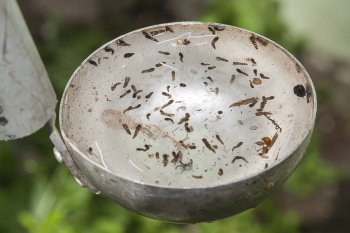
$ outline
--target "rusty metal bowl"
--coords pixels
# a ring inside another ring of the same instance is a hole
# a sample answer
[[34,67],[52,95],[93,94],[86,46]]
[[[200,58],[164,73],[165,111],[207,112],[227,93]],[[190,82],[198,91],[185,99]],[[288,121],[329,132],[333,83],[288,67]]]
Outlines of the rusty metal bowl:
[[60,107],[60,127],[63,138],[75,163],[88,179],[105,195],[126,208],[151,218],[183,223],[210,221],[227,217],[254,207],[280,187],[292,173],[302,158],[310,139],[316,115],[316,96],[312,81],[302,65],[286,50],[272,41],[255,33],[232,26],[212,23],[181,22],[153,26],[134,31],[105,44],[89,56],[76,70],[67,85]]

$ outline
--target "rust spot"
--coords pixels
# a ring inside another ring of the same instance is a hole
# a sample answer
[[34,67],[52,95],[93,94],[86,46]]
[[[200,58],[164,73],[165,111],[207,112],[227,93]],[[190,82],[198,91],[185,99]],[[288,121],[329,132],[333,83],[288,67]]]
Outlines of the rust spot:
[[269,181],[265,183],[265,189],[269,190],[269,189],[273,188],[274,185],[273,182]]
[[146,117],[149,121],[149,117],[151,116],[151,113],[147,113],[149,114],[146,114]]
[[212,70],[216,68],[216,66],[212,66],[208,67],[208,70]]
[[199,63],[203,66],[209,66],[211,64],[205,63]]
[[122,129],[122,123],[126,123],[125,122],[129,123],[129,122],[133,124],[134,123],[133,119],[132,119],[126,115],[124,115],[122,111],[120,111],[112,109],[105,109],[101,114],[101,119],[104,124],[108,127],[115,129]]
[[181,86],[179,87],[186,87],[186,84],[182,83],[178,84]]
[[176,80],[175,79],[175,71],[172,71],[171,73],[172,77],[172,81]]
[[257,69],[254,69],[253,71],[255,76],[257,76]]
[[192,175],[193,178],[198,179],[202,179],[204,177],[202,175],[196,176],[198,175]]
[[156,155],[156,159],[159,159],[160,154],[158,153],[160,152],[156,152],[155,157]]

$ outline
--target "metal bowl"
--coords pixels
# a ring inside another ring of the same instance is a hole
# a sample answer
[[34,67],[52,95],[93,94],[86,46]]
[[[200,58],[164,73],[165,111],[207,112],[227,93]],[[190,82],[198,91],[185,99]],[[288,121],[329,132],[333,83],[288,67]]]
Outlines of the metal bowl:
[[90,55],[73,74],[66,88],[60,107],[60,127],[63,138],[75,162],[88,179],[108,197],[128,209],[151,218],[184,223],[211,221],[227,217],[254,207],[280,187],[292,173],[302,158],[310,139],[316,114],[316,95],[311,79],[301,64],[283,48],[267,38],[236,27],[214,23],[180,22],[153,26],[134,31],[107,43]]

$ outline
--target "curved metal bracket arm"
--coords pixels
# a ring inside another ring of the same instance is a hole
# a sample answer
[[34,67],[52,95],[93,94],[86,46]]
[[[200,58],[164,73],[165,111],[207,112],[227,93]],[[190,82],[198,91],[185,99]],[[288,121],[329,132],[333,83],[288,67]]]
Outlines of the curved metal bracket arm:
[[58,161],[58,162],[62,163],[64,162],[72,174],[75,178],[77,182],[81,187],[85,187],[92,191],[93,193],[98,194],[101,192],[88,180],[75,163],[70,154],[59,132],[55,126],[55,121],[56,115],[54,115],[45,125],[45,129],[47,130],[50,139],[54,145],[54,152],[55,156]]

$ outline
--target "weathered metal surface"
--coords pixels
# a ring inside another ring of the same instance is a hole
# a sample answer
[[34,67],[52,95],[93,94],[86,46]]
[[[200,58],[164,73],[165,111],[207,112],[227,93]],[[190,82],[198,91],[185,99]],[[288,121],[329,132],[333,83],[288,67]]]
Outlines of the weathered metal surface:
[[282,47],[257,34],[231,26],[216,24],[185,22],[152,26],[129,33],[106,44],[89,56],[75,72],[67,85],[60,107],[60,125],[63,138],[75,162],[87,178],[103,193],[126,208],[153,218],[179,222],[192,222],[211,221],[238,213],[255,206],[283,184],[300,161],[309,141],[313,127],[316,113],[316,97],[312,81],[300,63]]
[[67,167],[79,185],[79,186],[88,188],[90,190],[95,194],[99,194],[100,192],[86,177],[77,166],[75,162],[73,160],[64,142],[61,137],[60,133],[58,131],[55,126],[55,116],[54,116],[46,123],[45,128],[46,129],[50,139],[54,145],[55,146],[53,150],[55,158],[56,158],[59,163],[63,163],[64,162]]
[[38,53],[18,7],[16,1],[0,0],[0,140],[10,140],[24,137],[33,133],[42,127],[53,116],[56,103],[56,96]]

